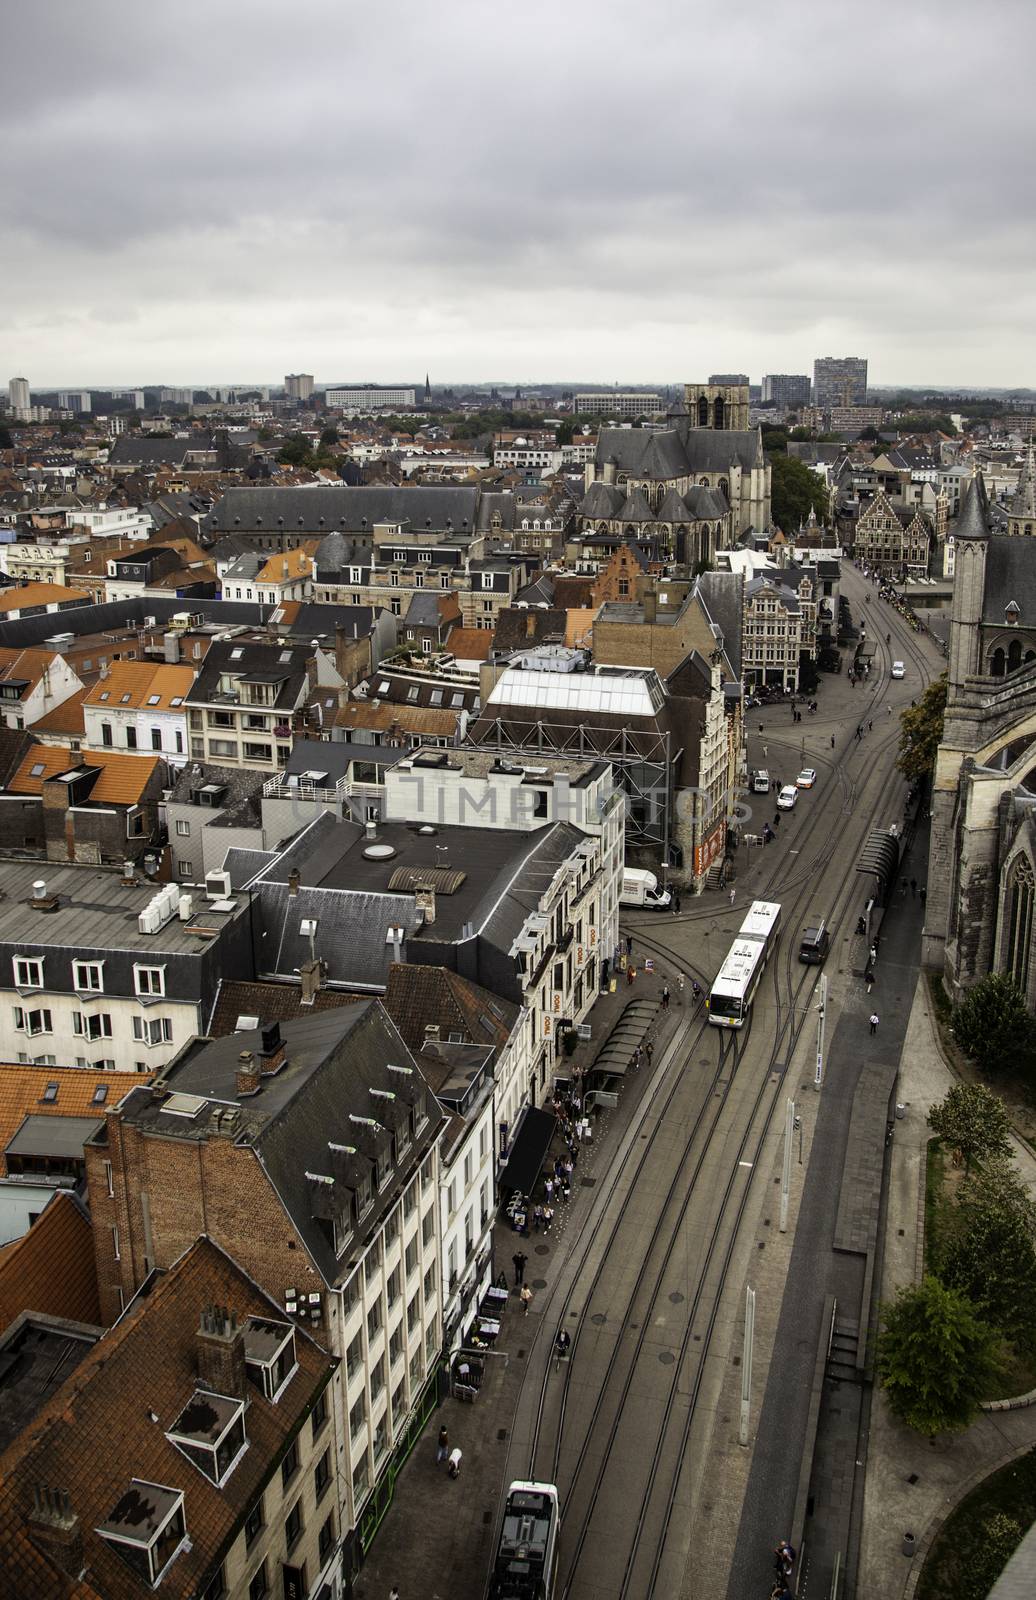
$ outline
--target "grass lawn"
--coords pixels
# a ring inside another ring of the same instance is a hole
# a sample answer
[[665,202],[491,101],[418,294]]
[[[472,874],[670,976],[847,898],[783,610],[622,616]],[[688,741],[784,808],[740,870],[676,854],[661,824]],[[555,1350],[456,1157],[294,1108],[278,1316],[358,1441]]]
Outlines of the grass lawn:
[[938,1254],[941,1212],[944,1202],[944,1194],[946,1159],[939,1138],[933,1138],[928,1141],[926,1155],[925,1219],[924,1248],[924,1271],[932,1274]]
[[973,1570],[971,1551],[980,1556],[984,1542],[984,1523],[993,1513],[1001,1513],[1014,1519],[1024,1533],[1036,1518],[1036,1454],[1035,1450],[989,1476],[967,1496],[945,1522],[927,1557],[916,1592],[916,1600],[985,1600],[992,1579]]

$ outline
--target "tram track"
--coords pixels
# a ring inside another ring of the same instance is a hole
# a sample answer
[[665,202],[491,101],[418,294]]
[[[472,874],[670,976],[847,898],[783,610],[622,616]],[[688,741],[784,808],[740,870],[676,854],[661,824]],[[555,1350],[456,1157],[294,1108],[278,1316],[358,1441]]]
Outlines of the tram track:
[[[718,1210],[705,1250],[674,1371],[669,1398],[663,1410],[663,1424],[651,1456],[649,1479],[642,1498],[619,1592],[623,1600],[655,1595],[676,1500],[677,1488],[694,1422],[705,1370],[722,1301],[722,1286],[741,1233],[741,1226],[752,1191],[752,1181],[765,1145],[784,1082],[784,1070],[777,1070],[781,1057],[789,1061],[799,1039],[807,1006],[801,1003],[808,989],[810,1000],[817,976],[806,968],[795,978],[794,940],[784,940],[775,953],[774,994],[777,1012],[772,1050],[741,1133],[733,1160],[729,1162]],[[566,1599],[577,1592],[579,1559],[588,1538],[645,1339],[652,1308],[665,1280],[665,1269],[680,1238],[686,1212],[728,1101],[738,1062],[744,1054],[752,1034],[751,1023],[733,1049],[733,1070],[714,1113],[704,1152],[699,1153],[685,1199],[680,1205],[657,1273],[654,1294],[649,1297],[632,1360],[628,1360],[618,1402],[608,1428],[608,1435],[576,1538],[575,1548],[560,1594]],[[680,1382],[685,1373],[692,1334],[704,1301],[709,1307],[704,1328],[697,1338],[701,1344],[669,1487],[663,1503],[661,1537],[655,1539],[647,1587],[633,1587],[638,1570],[638,1557],[649,1521],[658,1476],[662,1466],[666,1433]],[[699,1134],[708,1101],[702,1104],[655,1226],[620,1325],[625,1326],[642,1293],[648,1264],[659,1245],[683,1167]],[[571,1505],[584,1466],[603,1397],[612,1390],[619,1340],[613,1349],[590,1421],[579,1444],[576,1469],[565,1499]],[[806,898],[805,883],[812,885],[816,871],[827,864],[834,849],[833,839],[818,850],[794,886],[798,891],[790,904],[784,901],[789,927],[803,909],[797,901]],[[561,1477],[567,1402],[572,1369],[570,1362],[565,1376],[551,1461],[552,1473]],[[831,920],[842,920],[849,908],[855,849],[832,894]],[[646,934],[642,923],[632,923],[641,944],[681,971],[696,972],[692,965],[675,957],[672,951]],[[876,785],[865,815],[859,816],[861,839],[873,825],[887,800],[883,779]],[[575,1355],[578,1338],[602,1275],[599,1268],[587,1292],[572,1350]],[[878,752],[885,754],[897,734],[870,743],[867,754],[872,767]],[[709,1098],[715,1097],[727,1053],[721,1050],[720,1060],[709,1087]],[[536,1450],[542,1436],[545,1382],[536,1426]],[[706,1302],[706,1291],[717,1263],[719,1288]],[[728,1215],[740,1174],[746,1172],[732,1217]],[[774,892],[782,875],[778,867],[763,894]],[[637,1173],[654,1151],[652,1140]],[[749,1149],[752,1157],[747,1167],[741,1165]],[[566,1303],[567,1310],[576,1294],[573,1288]],[[793,889],[792,883],[784,882],[783,894]],[[700,1043],[703,1029],[699,1028],[694,1044]],[[674,1094],[670,1093],[665,1110],[673,1104]],[[701,914],[715,915],[714,907]],[[618,1233],[613,1226],[611,1241]],[[880,692],[882,681],[874,686]],[[808,898],[815,898],[811,887]]]

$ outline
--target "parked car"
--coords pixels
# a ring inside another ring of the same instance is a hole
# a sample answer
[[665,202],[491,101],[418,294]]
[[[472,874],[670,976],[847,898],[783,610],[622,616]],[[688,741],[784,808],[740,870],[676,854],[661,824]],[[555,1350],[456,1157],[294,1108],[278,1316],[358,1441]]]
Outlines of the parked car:
[[769,793],[771,780],[767,769],[759,769],[752,775],[751,786],[751,792],[764,794]]
[[796,805],[798,794],[798,789],[793,785],[786,785],[780,790],[776,802],[778,809],[790,810]]
[[905,666],[902,660],[897,660],[892,662],[891,673],[892,679],[901,679],[905,678]]
[[800,789],[810,789],[815,785],[817,777],[816,770],[811,768],[804,768],[798,775],[796,781],[796,787]]

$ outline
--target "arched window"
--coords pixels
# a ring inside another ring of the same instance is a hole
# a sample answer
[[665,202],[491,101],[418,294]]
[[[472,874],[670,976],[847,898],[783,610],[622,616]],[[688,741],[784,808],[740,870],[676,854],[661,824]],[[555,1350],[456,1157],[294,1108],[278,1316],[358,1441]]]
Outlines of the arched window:
[[727,478],[719,478],[718,488],[729,501],[729,484]]
[[703,396],[699,399],[698,406],[698,425],[702,428],[707,428],[709,424],[709,406],[707,397]]
[[992,653],[991,664],[991,674],[995,676],[1002,676],[1005,672],[1005,653],[1003,648],[998,648]]
[[714,428],[722,430],[725,426],[725,403],[722,397],[717,397],[714,404]]
[[1008,671],[1014,671],[1021,665],[1022,647],[1020,639],[1013,639],[1009,647],[1007,659]]
[[1019,857],[1009,872],[1004,908],[1006,923],[1004,949],[1004,972],[1015,981],[1025,994],[1027,987],[1033,916],[1034,880],[1032,865],[1027,857]]

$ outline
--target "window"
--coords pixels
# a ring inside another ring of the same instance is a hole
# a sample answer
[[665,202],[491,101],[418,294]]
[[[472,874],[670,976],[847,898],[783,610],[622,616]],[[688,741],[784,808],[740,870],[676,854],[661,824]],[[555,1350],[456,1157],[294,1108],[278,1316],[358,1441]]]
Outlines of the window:
[[349,1413],[350,1433],[354,1438],[364,1426],[366,1419],[366,1406],[365,1397],[361,1394],[351,1408]]
[[352,1485],[354,1504],[357,1508],[368,1491],[369,1485],[369,1471],[367,1461],[365,1457],[356,1468],[353,1474]]
[[370,1387],[372,1400],[378,1397],[385,1386],[385,1360],[383,1356],[378,1359],[371,1370],[370,1379]]
[[416,1269],[418,1264],[418,1248],[416,1236],[406,1244],[404,1260],[407,1278],[411,1276]]
[[248,1592],[249,1600],[264,1600],[269,1593],[269,1587],[267,1565],[266,1559],[264,1559],[250,1580]]
[[98,1014],[92,1015],[73,1012],[72,1016],[73,1032],[90,1040],[95,1040],[112,1037],[112,1026],[110,1014]]
[[297,1472],[299,1467],[299,1457],[298,1442],[296,1438],[291,1444],[282,1461],[281,1467],[282,1487],[286,1489]]
[[276,1403],[297,1369],[295,1354],[295,1332],[291,1325],[265,1318],[251,1317],[246,1325],[245,1340],[245,1358],[247,1375],[271,1402]]
[[190,820],[184,819],[177,819],[176,824],[176,834],[181,837],[189,837],[191,830]]
[[14,984],[17,989],[38,988],[43,988],[43,958],[25,958],[13,957]]
[[403,1338],[402,1321],[393,1329],[389,1343],[389,1355],[390,1363],[394,1364],[403,1353]]
[[386,1286],[387,1303],[390,1308],[395,1304],[400,1294],[400,1270],[397,1265],[389,1276]]
[[330,1484],[331,1477],[330,1448],[327,1448],[324,1452],[317,1464],[314,1474],[314,1484],[317,1502],[319,1503]]
[[79,992],[103,992],[103,962],[93,962],[73,961],[73,978],[74,988]]
[[328,1414],[327,1396],[326,1391],[318,1398],[311,1415],[311,1424],[312,1436],[315,1441],[327,1420]]
[[113,1259],[116,1261],[121,1261],[119,1233],[117,1226],[112,1225],[110,1229],[113,1253]]
[[172,1024],[170,1018],[156,1018],[152,1019],[133,1016],[133,1038],[152,1046],[172,1041]]
[[225,1567],[222,1563],[217,1572],[203,1593],[202,1600],[225,1600],[227,1592]]
[[382,1325],[381,1306],[380,1299],[375,1301],[368,1313],[367,1319],[368,1339],[373,1340]]
[[[97,1531],[133,1572],[151,1587],[155,1587],[186,1538],[182,1491],[133,1478],[128,1489]],[[147,1529],[151,1527],[155,1528],[148,1538]]]
[[245,1537],[246,1549],[251,1547],[258,1535],[264,1527],[264,1514],[263,1497],[261,1493],[248,1512],[245,1522]]
[[321,1527],[318,1540],[318,1553],[322,1565],[326,1561],[334,1545],[335,1541],[334,1514],[332,1513]]
[[15,1025],[18,1030],[34,1035],[52,1032],[52,1015],[50,1009],[42,1008],[28,1010],[20,1007],[14,1007],[14,1014]]
[[165,993],[164,984],[164,967],[144,966],[134,964],[135,991],[138,996],[145,997],[164,997]]
[[286,1548],[289,1553],[298,1542],[303,1530],[302,1502],[299,1498],[289,1512],[284,1525]]
[[348,1346],[346,1354],[347,1377],[352,1378],[361,1367],[363,1360],[363,1339],[362,1332],[356,1334]]
[[151,746],[154,751],[162,751],[162,736],[160,728],[151,728]]

